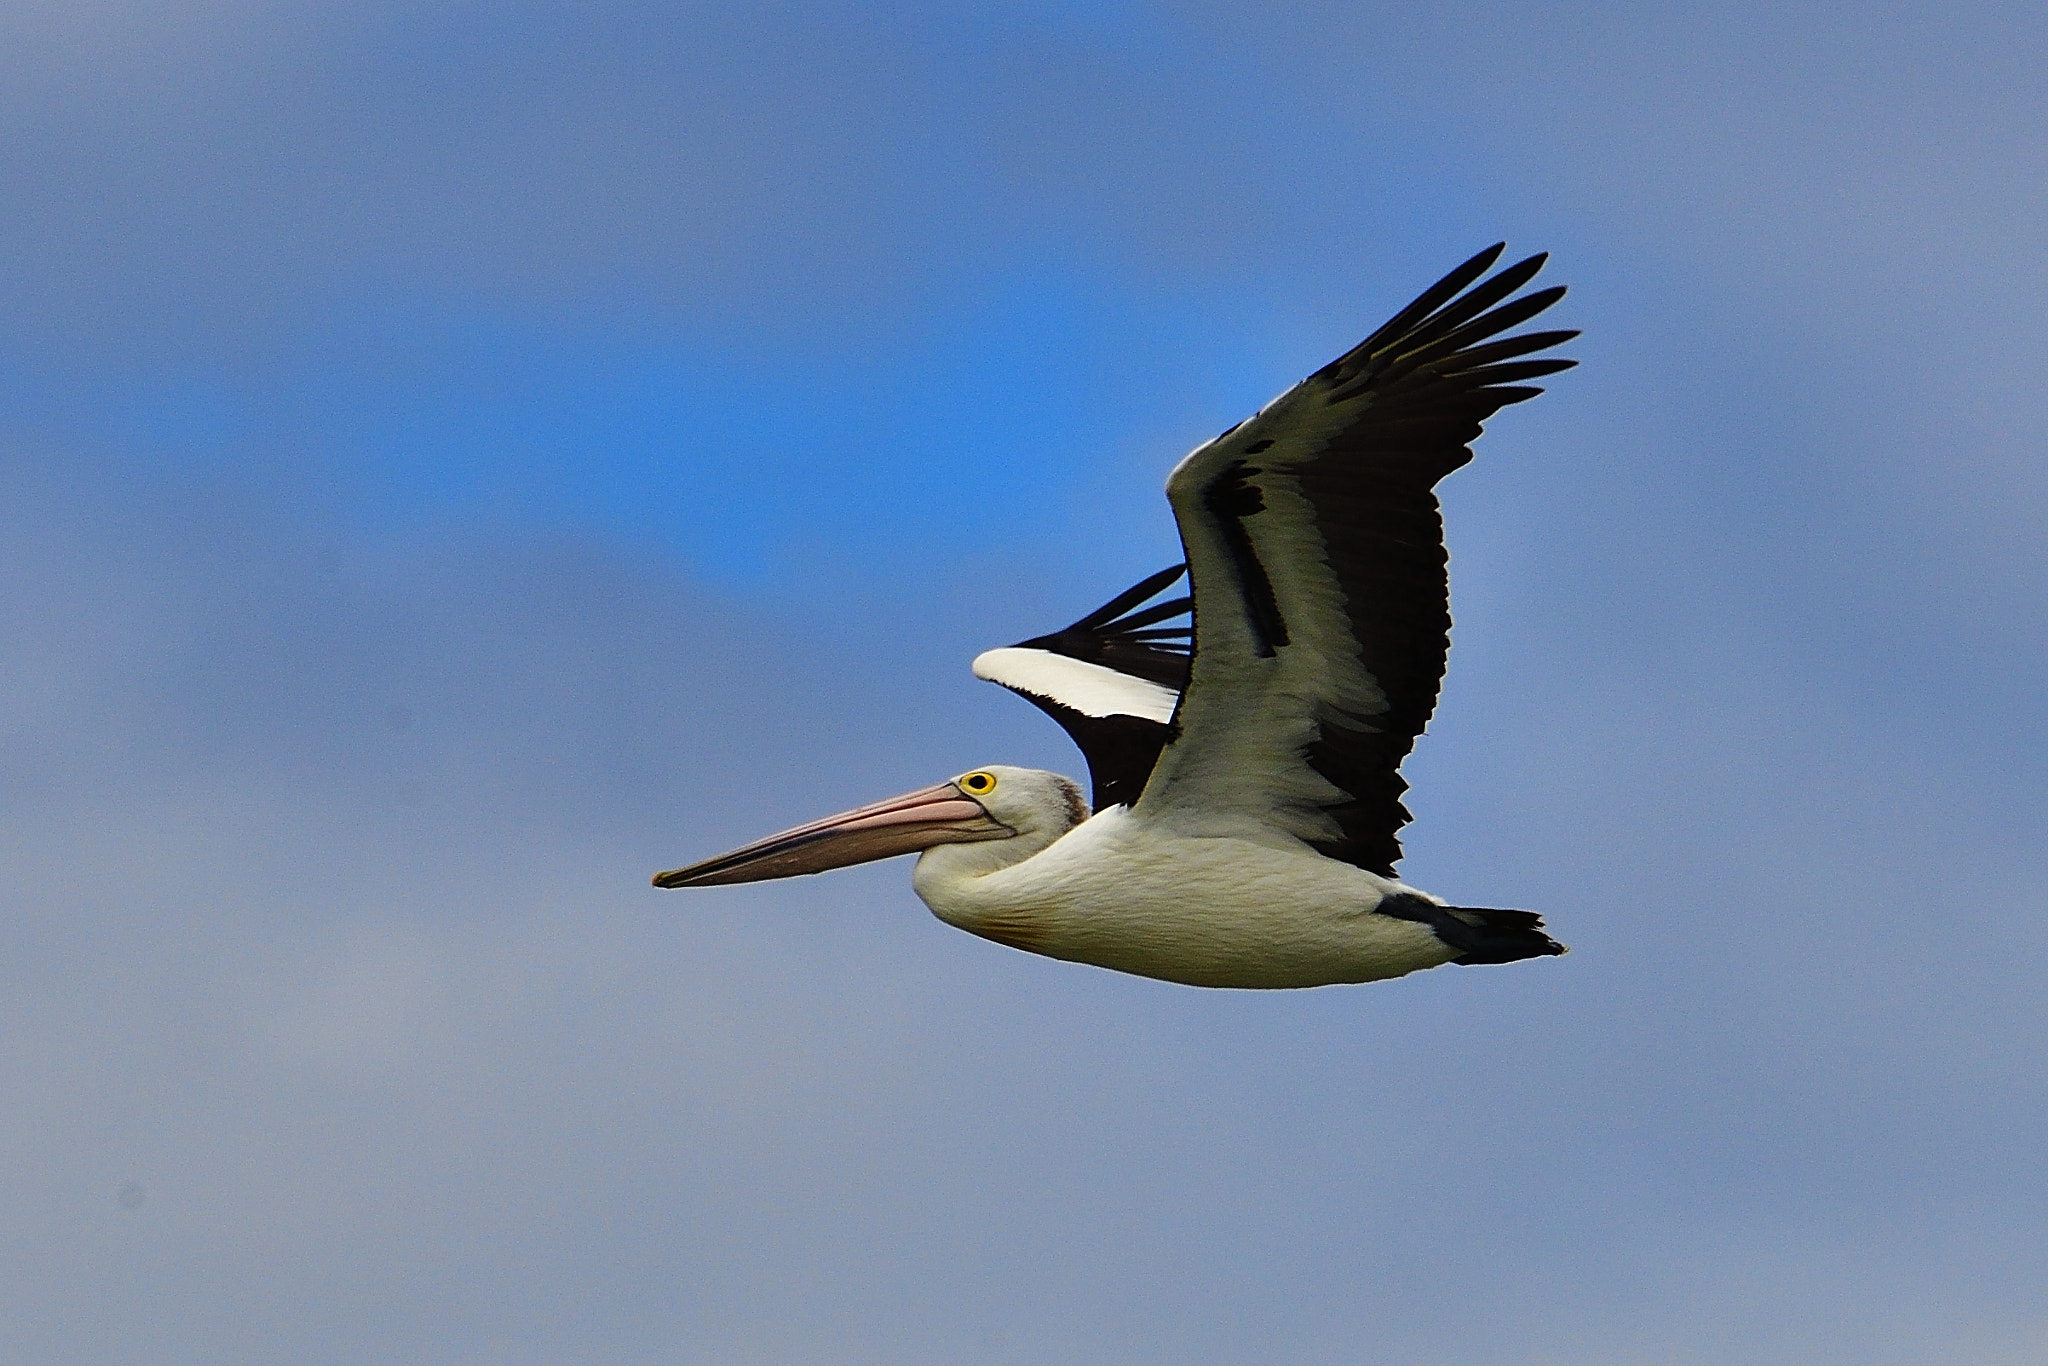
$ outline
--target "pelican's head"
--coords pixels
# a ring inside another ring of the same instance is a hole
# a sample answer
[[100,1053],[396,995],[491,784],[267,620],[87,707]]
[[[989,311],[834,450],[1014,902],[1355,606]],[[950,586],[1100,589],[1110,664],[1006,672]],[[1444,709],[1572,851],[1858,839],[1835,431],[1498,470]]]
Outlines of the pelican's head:
[[1048,771],[993,764],[961,775],[951,784],[1019,837],[1049,835],[1055,838],[1089,818],[1089,806],[1079,786],[1067,777]]
[[1089,809],[1078,787],[1066,777],[1039,770],[993,765],[969,771],[950,781],[859,808],[772,835],[712,859],[655,875],[653,885],[663,888],[711,886],[766,880],[819,872],[951,844],[1016,841],[997,861],[1010,862],[1036,852],[1087,818]]

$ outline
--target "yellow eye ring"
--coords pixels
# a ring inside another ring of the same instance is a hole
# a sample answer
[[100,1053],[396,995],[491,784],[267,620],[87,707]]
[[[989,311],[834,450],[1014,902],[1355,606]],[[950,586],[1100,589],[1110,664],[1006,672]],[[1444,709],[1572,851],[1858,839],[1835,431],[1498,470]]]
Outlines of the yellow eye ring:
[[991,793],[997,787],[997,779],[994,774],[984,771],[978,771],[963,776],[958,780],[958,786],[969,795],[977,797]]

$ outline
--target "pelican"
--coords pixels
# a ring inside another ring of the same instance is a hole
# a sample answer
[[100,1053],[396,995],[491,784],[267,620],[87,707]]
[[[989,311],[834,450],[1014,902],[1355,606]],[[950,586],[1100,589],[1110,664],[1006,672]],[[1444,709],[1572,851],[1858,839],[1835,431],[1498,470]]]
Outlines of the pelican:
[[[1485,278],[1505,248],[1499,243],[1461,264],[1354,348],[1180,461],[1166,484],[1185,557],[1060,631],[979,655],[973,673],[1022,694],[1067,730],[1088,761],[1093,801],[1058,773],[991,764],[932,786],[788,830],[652,879],[658,888],[704,887],[790,877],[918,851],[912,886],[941,921],[1028,952],[1194,986],[1296,988],[1387,979],[1438,965],[1503,963],[1564,952],[1534,912],[1457,906],[1396,879],[1406,783],[1397,770],[1434,711],[1449,646],[1447,563],[1436,482],[1471,460],[1470,445],[1496,410],[1542,392],[1522,382],[1572,367],[1571,359],[1534,356],[1574,338],[1576,331],[1509,332],[1564,296],[1561,285],[1518,295],[1546,261],[1540,253]],[[1186,575],[1188,595],[1154,602]]]

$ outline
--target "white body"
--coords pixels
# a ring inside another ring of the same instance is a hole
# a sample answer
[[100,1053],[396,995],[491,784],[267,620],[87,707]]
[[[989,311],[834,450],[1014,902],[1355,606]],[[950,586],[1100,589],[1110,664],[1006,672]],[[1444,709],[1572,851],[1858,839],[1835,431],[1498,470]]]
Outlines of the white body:
[[1370,913],[1385,895],[1416,890],[1333,859],[1281,834],[1185,836],[1116,805],[1043,844],[1028,831],[1015,840],[936,846],[920,856],[912,885],[939,919],[969,932],[1031,952],[1176,982],[1209,987],[1286,988],[1381,980],[1450,962],[1455,953],[1425,925]]

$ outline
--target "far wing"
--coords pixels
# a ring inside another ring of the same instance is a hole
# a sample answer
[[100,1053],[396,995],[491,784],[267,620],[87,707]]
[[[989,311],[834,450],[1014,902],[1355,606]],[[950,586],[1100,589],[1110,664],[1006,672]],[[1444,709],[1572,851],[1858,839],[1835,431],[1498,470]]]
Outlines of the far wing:
[[1546,309],[1565,293],[1561,286],[1509,299],[1539,271],[1545,257],[1532,257],[1475,285],[1502,253],[1497,245],[1456,269],[1361,344],[1181,462],[1167,484],[1187,555],[1194,602],[1193,668],[1174,725],[1135,811],[1190,833],[1286,832],[1328,855],[1389,877],[1401,853],[1397,832],[1408,819],[1398,768],[1433,712],[1448,652],[1447,558],[1434,484],[1471,459],[1470,445],[1494,411],[1542,392],[1519,382],[1574,365],[1564,358],[1522,359],[1577,335],[1559,330],[1494,338]]
[[1190,612],[1190,599],[1184,596],[1147,607],[1140,606],[1176,583],[1187,570],[1178,565],[1151,576],[1061,631],[983,653],[972,663],[975,675],[1010,688],[1052,716],[1069,734],[1089,762],[1095,809],[1136,801],[1168,736],[1172,716],[1188,677],[1190,627],[1160,625]]

